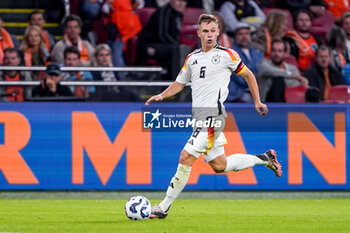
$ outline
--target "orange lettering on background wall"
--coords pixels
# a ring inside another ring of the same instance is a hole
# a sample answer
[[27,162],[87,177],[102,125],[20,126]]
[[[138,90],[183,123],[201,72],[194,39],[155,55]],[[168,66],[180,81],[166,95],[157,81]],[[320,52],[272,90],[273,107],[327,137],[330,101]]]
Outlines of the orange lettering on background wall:
[[130,113],[124,124],[120,130],[113,143],[110,140],[96,116],[93,112],[72,112],[72,180],[73,184],[84,184],[84,167],[83,156],[85,150],[102,183],[103,183],[105,186],[124,152],[126,150],[126,182],[129,184],[151,184],[151,133],[142,131],[141,125],[142,121],[142,113]]
[[288,180],[289,184],[302,184],[302,152],[306,156],[329,184],[346,184],[346,155],[345,151],[346,147],[345,136],[345,113],[336,113],[334,116],[334,124],[335,128],[334,137],[334,147],[308,118],[304,113],[288,113],[288,171],[289,175]]
[[[226,118],[225,135],[228,143],[225,147],[225,152],[227,156],[236,153],[246,153],[246,150],[233,115],[229,112],[227,120]],[[248,169],[237,172],[229,172],[221,175],[226,175],[228,180],[230,184],[257,184],[257,182],[253,169]],[[217,174],[213,170],[209,165],[204,159],[201,155],[201,157],[197,159],[192,168],[191,173],[188,184],[197,184],[199,179],[200,175],[212,175]]]
[[17,112],[0,112],[0,123],[4,123],[4,144],[0,146],[0,168],[9,184],[39,184],[37,179],[19,152],[19,151],[25,147],[30,139],[31,132],[30,125],[27,119],[21,114]]

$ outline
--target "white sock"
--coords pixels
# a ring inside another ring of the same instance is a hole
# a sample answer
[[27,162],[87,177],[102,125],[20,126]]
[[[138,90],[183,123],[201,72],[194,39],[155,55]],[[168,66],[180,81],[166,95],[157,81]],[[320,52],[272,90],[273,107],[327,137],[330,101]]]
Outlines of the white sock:
[[192,167],[186,165],[180,164],[179,163],[176,174],[173,177],[167,190],[166,195],[166,196],[163,201],[159,204],[161,208],[163,211],[167,211],[178,196],[184,188],[188,181]]
[[223,171],[225,172],[234,171],[238,171],[253,167],[253,166],[258,165],[267,165],[268,163],[268,161],[263,160],[258,157],[258,156],[246,154],[234,154],[227,157],[227,165],[225,170]]

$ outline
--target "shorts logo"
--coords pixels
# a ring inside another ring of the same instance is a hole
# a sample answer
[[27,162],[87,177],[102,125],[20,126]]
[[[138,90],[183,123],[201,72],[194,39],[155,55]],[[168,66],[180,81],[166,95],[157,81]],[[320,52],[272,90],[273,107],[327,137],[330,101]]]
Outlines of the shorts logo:
[[214,64],[219,64],[220,62],[220,55],[216,55],[212,57],[211,62]]
[[160,128],[160,126],[161,126],[159,117],[163,114],[159,112],[159,109],[158,109],[154,112],[143,112],[143,128],[147,129],[156,128]]

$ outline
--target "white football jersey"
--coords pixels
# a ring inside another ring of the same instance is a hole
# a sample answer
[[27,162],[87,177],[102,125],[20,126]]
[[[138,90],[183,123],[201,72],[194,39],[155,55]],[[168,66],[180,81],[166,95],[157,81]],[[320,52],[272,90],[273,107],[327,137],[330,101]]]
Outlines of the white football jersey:
[[206,115],[208,116],[214,116],[222,114],[226,117],[226,113],[223,104],[228,95],[228,86],[232,72],[239,74],[243,73],[246,68],[239,56],[234,50],[222,47],[217,45],[208,52],[204,52],[200,49],[196,50],[190,54],[188,56],[183,67],[175,80],[182,84],[186,84],[191,81],[193,115],[198,111],[203,111],[206,109],[211,112]]

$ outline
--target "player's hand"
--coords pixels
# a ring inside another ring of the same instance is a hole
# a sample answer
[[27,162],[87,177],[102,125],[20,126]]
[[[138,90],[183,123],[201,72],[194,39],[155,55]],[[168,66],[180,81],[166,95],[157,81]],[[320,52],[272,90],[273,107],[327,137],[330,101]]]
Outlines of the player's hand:
[[261,116],[265,116],[268,112],[268,109],[266,105],[262,103],[258,102],[260,103],[256,103],[255,106],[256,110]]
[[147,106],[149,106],[150,103],[154,101],[162,101],[163,99],[163,97],[159,94],[160,95],[155,95],[149,98],[145,104]]

